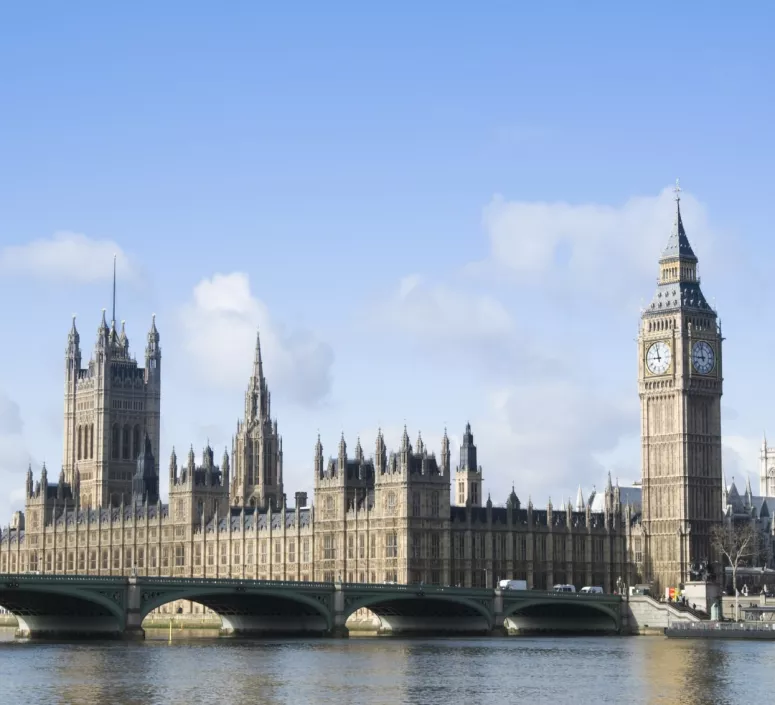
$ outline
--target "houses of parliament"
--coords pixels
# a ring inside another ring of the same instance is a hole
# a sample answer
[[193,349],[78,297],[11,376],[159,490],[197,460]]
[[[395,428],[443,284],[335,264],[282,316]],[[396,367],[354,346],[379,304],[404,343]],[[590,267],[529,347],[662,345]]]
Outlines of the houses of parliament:
[[47,467],[27,471],[25,508],[0,535],[0,573],[27,572],[108,575],[124,574],[225,577],[266,580],[418,583],[486,587],[501,579],[524,579],[530,587],[546,589],[557,583],[600,586],[612,592],[620,579],[629,584],[650,581],[660,588],[688,581],[691,562],[711,557],[710,527],[723,520],[721,451],[722,337],[717,317],[701,291],[695,255],[685,232],[676,190],[675,221],[659,263],[659,281],[651,304],[642,312],[638,342],[638,390],[641,403],[642,483],[623,489],[609,479],[605,491],[539,507],[512,492],[497,507],[486,494],[473,431],[467,424],[455,463],[446,431],[437,455],[418,437],[413,444],[405,429],[399,448],[388,450],[380,431],[369,454],[358,440],[351,450],[342,436],[328,458],[320,439],[310,445],[310,467],[314,475],[314,499],[298,491],[290,502],[283,483],[283,440],[272,414],[271,397],[257,336],[252,370],[246,370],[245,407],[231,446],[219,460],[209,444],[197,455],[191,447],[182,459],[173,451],[168,463],[169,499],[165,504],[159,495],[162,358],[159,332],[153,319],[145,340],[144,367],[131,354],[126,328],[102,317],[86,364],[75,319],[68,334],[64,358],[64,453],[58,477],[50,477]]

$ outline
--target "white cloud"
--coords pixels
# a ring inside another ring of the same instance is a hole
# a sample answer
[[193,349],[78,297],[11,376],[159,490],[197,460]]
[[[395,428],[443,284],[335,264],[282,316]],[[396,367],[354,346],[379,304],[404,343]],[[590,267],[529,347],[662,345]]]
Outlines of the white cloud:
[[527,494],[531,494],[535,503],[543,504],[551,494],[555,502],[566,499],[571,490],[575,501],[575,490],[580,482],[585,488],[599,482],[608,468],[604,459],[638,429],[638,400],[611,398],[589,386],[565,381],[540,380],[522,382],[491,394],[491,410],[490,415],[472,422],[486,481],[501,503],[514,482],[522,502],[527,502]]
[[23,428],[19,405],[2,393],[0,391],[0,436],[19,434]]
[[0,516],[7,517],[11,511],[23,508],[24,500],[24,474],[30,459],[24,440],[21,434],[23,425],[18,404],[0,392],[0,487],[4,488],[4,492],[0,496]]
[[500,302],[489,296],[456,289],[442,285],[429,285],[420,275],[415,274],[403,277],[397,289],[385,307],[380,318],[389,324],[416,336],[437,342],[441,340],[458,339],[462,336],[472,339],[500,339],[513,333],[514,325],[511,315]]
[[728,434],[723,436],[722,443],[722,461],[726,480],[729,484],[734,480],[738,489],[742,492],[746,484],[746,480],[750,479],[753,492],[756,496],[759,492],[758,460],[761,438]]
[[266,371],[271,370],[272,387],[283,391],[296,402],[308,404],[316,403],[326,398],[331,388],[331,370],[334,358],[332,348],[309,331],[299,330],[289,331],[273,320],[265,304],[252,295],[248,276],[240,271],[225,275],[216,273],[211,279],[204,279],[195,286],[191,302],[183,308],[181,319],[185,335],[185,347],[201,378],[212,385],[243,389],[251,373],[257,329],[260,329],[262,352]]
[[[490,244],[489,264],[504,272],[519,284],[555,292],[569,292],[575,296],[584,295],[595,300],[621,301],[623,297],[649,294],[647,283],[656,277],[658,256],[667,241],[675,212],[674,193],[666,187],[657,197],[633,197],[620,206],[512,201],[497,194],[483,210],[482,222]],[[712,257],[714,235],[709,226],[705,208],[691,194],[683,193],[681,203],[683,222],[698,257],[706,264]]]
[[126,254],[118,244],[110,240],[99,240],[90,238],[83,234],[68,232],[58,232],[48,239],[38,239],[23,245],[9,245],[0,250],[0,270],[40,278],[68,280],[80,283],[90,283],[112,279],[113,274],[113,257],[116,256],[116,270],[117,278],[127,280],[136,275],[136,271]]

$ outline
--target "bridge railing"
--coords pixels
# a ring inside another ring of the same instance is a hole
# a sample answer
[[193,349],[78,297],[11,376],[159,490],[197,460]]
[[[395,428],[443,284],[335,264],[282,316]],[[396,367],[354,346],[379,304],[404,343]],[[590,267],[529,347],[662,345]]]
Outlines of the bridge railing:
[[17,573],[7,574],[0,574],[0,581],[31,582],[53,582],[92,583],[97,582],[114,583],[118,581],[126,581],[126,576],[109,576],[87,575],[59,574],[18,573]]
[[297,589],[304,588],[311,588],[318,589],[325,588],[334,589],[336,584],[328,582],[293,581],[244,579],[219,577],[187,577],[183,578],[155,576],[138,577],[138,581],[145,585],[162,585],[172,583],[185,587],[200,586],[211,586],[215,584],[226,587],[234,586],[241,587],[249,587],[253,586],[264,587],[291,588]]
[[593,593],[575,593],[556,591],[524,590],[502,590],[502,596],[512,595],[515,596],[539,596],[543,599],[570,600],[576,600],[584,602],[608,602],[615,601],[619,602],[623,599],[621,595]]
[[493,595],[493,589],[481,588],[468,588],[452,586],[443,586],[417,583],[407,584],[381,583],[341,583],[342,589],[354,589],[367,591],[384,592],[408,592],[415,593],[419,592],[435,594],[462,594],[487,597]]

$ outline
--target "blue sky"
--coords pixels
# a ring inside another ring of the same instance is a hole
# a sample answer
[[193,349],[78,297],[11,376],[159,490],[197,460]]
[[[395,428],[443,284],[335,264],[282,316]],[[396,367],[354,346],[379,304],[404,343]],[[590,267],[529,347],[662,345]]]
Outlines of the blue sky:
[[377,10],[357,3],[132,3],[6,4],[0,11],[0,281],[5,342],[0,349],[0,509],[19,507],[26,463],[61,465],[63,354],[71,314],[77,313],[83,348],[91,349],[102,306],[110,307],[112,252],[119,252],[118,313],[138,354],[155,311],[163,347],[163,468],[170,449],[228,444],[242,409],[255,325],[263,327],[269,383],[284,440],[287,491],[312,488],[312,449],[319,428],[327,455],[343,430],[352,449],[358,434],[368,450],[380,425],[394,446],[404,424],[437,450],[445,424],[455,442],[470,419],[493,502],[502,503],[511,487],[541,504],[602,483],[609,468],[625,482],[639,477],[636,334],[640,303],[652,296],[659,253],[672,225],[671,184],[681,177],[686,230],[699,257],[705,295],[717,304],[725,332],[724,442],[726,475],[755,474],[762,430],[775,427],[770,401],[773,396],[770,267],[775,248],[770,232],[773,149],[773,10],[764,3],[734,9],[720,3],[651,3],[638,10],[619,3],[559,3],[393,4]]

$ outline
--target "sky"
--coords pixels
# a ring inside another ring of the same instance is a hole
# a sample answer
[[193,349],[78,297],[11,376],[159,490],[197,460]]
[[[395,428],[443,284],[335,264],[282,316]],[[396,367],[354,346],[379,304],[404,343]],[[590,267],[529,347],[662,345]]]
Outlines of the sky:
[[313,488],[313,447],[320,432],[325,455],[335,455],[340,434],[371,452],[378,427],[395,449],[404,426],[437,452],[446,427],[455,453],[467,421],[472,424],[487,493],[502,505],[513,485],[520,499],[542,506],[603,485],[608,471],[626,485],[641,476],[636,340],[640,309],[655,292],[658,256],[670,233],[674,209],[672,185],[681,178],[683,223],[700,263],[703,291],[719,312],[724,332],[723,458],[727,479],[758,484],[758,453],[765,430],[775,439],[771,263],[775,257],[771,228],[775,51],[770,37],[775,11],[768,3],[748,3],[731,11],[728,3],[389,3],[170,2],[5,3],[0,9],[0,295],[4,333],[0,353],[0,521],[22,506],[25,469],[61,466],[65,344],[74,313],[87,359],[104,307],[111,308],[113,254],[118,255],[117,310],[139,359],[154,312],[162,345],[162,469],[172,448],[228,447],[244,406],[256,328],[260,326],[267,379],[284,444],[286,493]]

